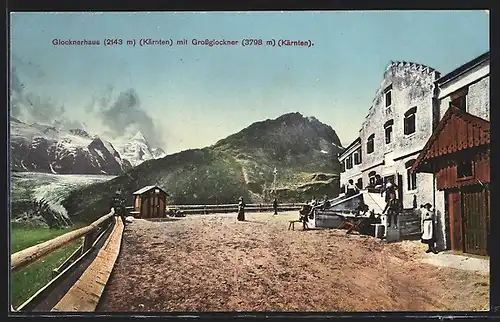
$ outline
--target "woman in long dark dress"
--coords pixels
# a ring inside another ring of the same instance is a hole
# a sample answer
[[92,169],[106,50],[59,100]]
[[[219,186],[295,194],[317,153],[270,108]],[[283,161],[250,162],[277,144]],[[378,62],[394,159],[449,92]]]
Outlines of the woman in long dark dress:
[[238,211],[238,221],[243,221],[245,220],[245,216],[244,211],[245,205],[244,201],[242,197],[239,198]]
[[435,241],[436,243],[435,233],[434,214],[432,210],[431,211],[432,206],[430,203],[426,203],[426,204],[422,206],[421,213],[421,242],[428,245],[428,250],[427,248],[426,253],[433,252],[435,255],[437,252],[435,248]]

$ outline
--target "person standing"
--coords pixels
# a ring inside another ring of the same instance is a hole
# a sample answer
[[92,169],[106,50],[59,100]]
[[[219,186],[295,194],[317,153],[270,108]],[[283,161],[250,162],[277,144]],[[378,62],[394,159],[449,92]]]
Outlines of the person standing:
[[245,203],[242,196],[241,198],[240,196],[239,200],[238,209],[238,218],[237,216],[238,221],[245,221],[245,215],[244,213]]
[[392,181],[392,179],[389,179],[386,184],[384,189],[383,192],[385,192],[385,201],[388,202],[391,194],[396,194],[397,185],[395,185]]
[[428,245],[428,250],[427,248],[426,253],[431,253],[437,254],[435,247],[436,238],[435,237],[434,212],[431,210],[432,206],[431,203],[427,203],[421,206],[421,242]]
[[383,193],[384,188],[383,184],[383,180],[381,176],[378,174],[375,175],[375,180],[374,187],[375,191]]
[[274,215],[275,215],[279,214],[277,213],[278,209],[278,203],[276,198],[274,198],[273,205]]
[[330,200],[329,202],[328,197],[326,194],[323,199],[322,208],[324,210],[328,209],[330,206]]
[[388,227],[390,227],[392,221],[394,224],[394,228],[397,228],[397,222],[398,216],[401,210],[401,205],[394,192],[390,192],[389,199],[383,212],[381,213],[384,214],[387,212],[387,221]]
[[126,219],[125,221],[126,216],[126,212],[125,201],[123,197],[122,198],[121,189],[117,190],[113,198],[111,203],[111,207],[114,211],[115,214],[121,218],[124,226],[126,225]]

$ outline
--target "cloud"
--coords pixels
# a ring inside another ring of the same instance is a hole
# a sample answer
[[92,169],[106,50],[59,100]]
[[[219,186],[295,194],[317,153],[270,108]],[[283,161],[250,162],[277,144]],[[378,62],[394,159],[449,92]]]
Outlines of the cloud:
[[37,122],[50,123],[61,118],[65,114],[64,106],[55,103],[49,99],[29,90],[29,87],[21,79],[20,69],[25,74],[31,75],[35,77],[42,77],[45,75],[31,64],[26,63],[19,60],[13,59],[14,63],[18,62],[19,65],[13,66],[11,72],[10,88],[11,96],[11,115],[15,117],[22,117],[31,122]]
[[152,117],[145,111],[141,107],[139,96],[135,89],[131,88],[130,89],[120,92],[114,101],[111,101],[109,91],[105,92],[105,96],[101,97],[97,104],[100,106],[99,115],[106,123],[108,128],[114,135],[118,136],[123,135],[124,132],[133,134],[138,131],[142,133],[148,142],[153,146],[163,146],[161,133],[158,130]]
[[161,147],[165,149],[163,135],[148,112],[141,108],[140,99],[136,90],[132,88],[117,93],[111,85],[106,86],[102,91],[89,99],[89,104],[82,107],[80,113],[76,113],[74,105],[69,114],[62,102],[57,102],[50,96],[38,94],[26,81],[27,80],[33,84],[42,81],[46,75],[38,65],[23,60],[14,56],[12,62],[10,85],[11,89],[10,93],[11,116],[27,122],[34,122],[61,127],[67,129],[82,128],[108,139],[126,136],[131,136],[140,131],[152,147]]

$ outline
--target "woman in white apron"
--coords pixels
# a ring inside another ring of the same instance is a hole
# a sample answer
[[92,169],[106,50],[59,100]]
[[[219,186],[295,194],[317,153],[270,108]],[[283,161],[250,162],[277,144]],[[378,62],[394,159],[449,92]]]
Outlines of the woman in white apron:
[[432,205],[429,203],[424,204],[426,205],[421,206],[421,239],[422,243],[428,244],[428,250],[425,251],[428,253],[432,252],[437,255],[437,252],[434,245],[436,240],[435,235],[434,214],[432,210],[431,211]]

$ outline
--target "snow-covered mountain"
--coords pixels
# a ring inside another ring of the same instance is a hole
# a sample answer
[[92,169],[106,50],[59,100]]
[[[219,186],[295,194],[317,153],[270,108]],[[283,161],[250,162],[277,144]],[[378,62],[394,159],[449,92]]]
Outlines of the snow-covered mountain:
[[151,148],[147,141],[144,137],[142,133],[138,130],[132,137],[128,138],[127,137],[115,140],[114,145],[122,157],[130,162],[132,166],[136,166],[147,160],[156,159],[166,156],[165,152],[160,148]]
[[28,124],[11,117],[11,166],[14,171],[24,171],[45,172],[59,174],[119,174],[131,167],[139,164],[147,160],[163,157],[165,153],[160,149],[151,149],[143,135],[139,132],[131,138],[119,140],[113,143],[98,136],[92,135],[85,130],[80,128],[72,129],[67,131],[59,128],[35,123]]

